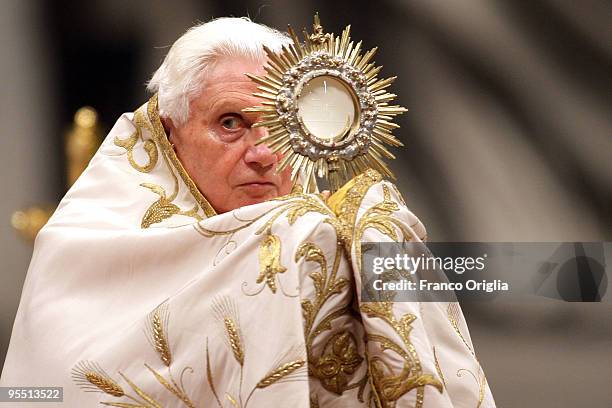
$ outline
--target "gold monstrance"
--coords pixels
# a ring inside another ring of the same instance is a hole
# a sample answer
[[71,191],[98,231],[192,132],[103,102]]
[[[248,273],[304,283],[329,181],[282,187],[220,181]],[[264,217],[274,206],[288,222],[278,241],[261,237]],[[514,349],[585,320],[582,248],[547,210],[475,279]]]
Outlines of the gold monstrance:
[[287,30],[294,43],[283,46],[281,52],[276,53],[264,46],[268,59],[265,76],[246,75],[258,84],[260,92],[253,94],[263,99],[262,105],[244,111],[263,113],[261,120],[254,124],[255,127],[266,126],[270,133],[258,142],[265,143],[274,151],[284,155],[276,170],[280,172],[288,166],[292,168],[292,179],[294,183],[301,173],[305,192],[312,192],[317,183],[315,177],[327,179],[331,190],[336,191],[346,182],[369,168],[374,168],[387,177],[395,178],[383,159],[394,159],[394,155],[387,149],[387,145],[398,147],[404,145],[390,132],[400,126],[392,122],[393,117],[406,111],[403,107],[388,104],[397,96],[386,90],[396,78],[379,79],[377,75],[382,67],[371,61],[377,48],[361,53],[361,41],[356,44],[349,37],[350,25],[345,28],[339,37],[324,32],[316,13],[311,35],[304,29],[304,43],[301,43],[291,26]]

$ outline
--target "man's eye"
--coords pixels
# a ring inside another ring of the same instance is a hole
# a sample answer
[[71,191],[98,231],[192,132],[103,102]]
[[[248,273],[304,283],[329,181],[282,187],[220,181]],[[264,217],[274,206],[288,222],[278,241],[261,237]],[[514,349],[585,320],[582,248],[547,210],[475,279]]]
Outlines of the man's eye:
[[221,124],[225,129],[230,130],[235,130],[239,129],[244,126],[243,125],[243,121],[240,117],[236,116],[227,116],[221,119]]

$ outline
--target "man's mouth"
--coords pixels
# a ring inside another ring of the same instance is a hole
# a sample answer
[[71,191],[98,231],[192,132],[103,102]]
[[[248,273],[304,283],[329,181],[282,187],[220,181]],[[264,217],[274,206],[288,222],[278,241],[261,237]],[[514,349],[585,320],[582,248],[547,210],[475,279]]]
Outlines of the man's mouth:
[[249,182],[247,183],[243,183],[238,186],[240,188],[255,196],[263,195],[268,194],[272,191],[276,189],[276,185],[271,182]]
[[275,186],[275,184],[271,182],[266,182],[260,181],[262,182],[250,182],[239,184],[239,186]]

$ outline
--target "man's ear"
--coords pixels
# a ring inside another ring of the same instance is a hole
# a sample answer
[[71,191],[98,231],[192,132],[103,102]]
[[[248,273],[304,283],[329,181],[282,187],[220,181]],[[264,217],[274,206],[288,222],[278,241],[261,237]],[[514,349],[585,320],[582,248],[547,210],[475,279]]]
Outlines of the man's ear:
[[175,131],[176,129],[171,118],[161,117],[163,118],[160,118],[166,134],[169,140],[170,140],[175,137],[176,132]]

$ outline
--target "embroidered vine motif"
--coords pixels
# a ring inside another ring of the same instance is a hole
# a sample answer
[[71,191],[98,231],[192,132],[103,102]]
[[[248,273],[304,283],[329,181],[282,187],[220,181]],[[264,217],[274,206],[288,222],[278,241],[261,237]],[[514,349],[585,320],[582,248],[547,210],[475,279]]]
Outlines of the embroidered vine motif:
[[280,263],[280,240],[272,232],[273,225],[281,216],[286,215],[289,225],[293,225],[300,217],[308,213],[315,212],[327,216],[324,222],[330,224],[335,230],[339,224],[333,212],[314,196],[301,193],[293,193],[270,201],[280,203],[251,219],[241,219],[234,214],[234,218],[240,223],[237,227],[226,230],[212,230],[205,227],[201,223],[194,225],[195,230],[205,237],[228,235],[228,241],[222,247],[227,248],[229,242],[232,242],[235,233],[251,226],[266,217],[270,217],[255,231],[255,235],[264,235],[259,250],[260,272],[254,283],[262,285],[254,291],[247,290],[250,282],[242,282],[242,292],[249,297],[261,293],[267,285],[275,294],[279,285],[284,296],[295,297],[300,293],[290,294],[277,282],[277,275],[284,272],[283,267]]
[[[365,230],[372,228],[377,230],[388,237],[395,242],[399,242],[401,238],[406,241],[411,241],[413,237],[402,221],[393,216],[393,212],[398,211],[400,206],[390,198],[390,191],[387,185],[383,185],[383,201],[367,209],[361,217],[355,226],[353,238],[355,242],[360,242]],[[358,268],[361,272],[361,245],[357,244],[355,247],[355,254]],[[398,234],[398,229],[401,234]]]
[[255,233],[255,235],[266,234],[271,234],[273,225],[281,215],[286,215],[289,225],[293,225],[301,216],[311,212],[315,212],[328,216],[324,222],[329,224],[336,228],[339,226],[334,213],[328,207],[313,196],[300,193],[292,193],[288,195],[270,200],[270,202],[279,202],[279,204],[262,213],[251,219],[241,219],[234,216],[240,224],[236,227],[225,230],[212,230],[205,227],[200,223],[194,225],[195,230],[205,237],[221,236],[226,235],[231,237],[237,232],[249,227],[266,216],[271,216]]
[[[373,387],[368,398],[369,404],[384,408],[394,407],[400,398],[412,390],[416,389],[416,407],[422,407],[424,398],[424,387],[430,385],[442,392],[442,383],[431,374],[423,373],[419,357],[410,339],[411,324],[417,318],[412,313],[405,314],[398,320],[393,313],[393,303],[386,301],[372,303],[363,303],[359,309],[369,317],[381,319],[391,327],[401,340],[400,344],[388,337],[375,333],[369,333],[366,338],[367,343],[379,343],[381,351],[391,350],[404,360],[401,372],[397,373],[378,355],[372,356],[367,352],[370,380]],[[352,232],[351,238],[347,243],[347,253],[354,250],[357,267],[361,274],[361,241],[366,230],[372,228],[396,242],[413,240],[412,234],[402,222],[392,214],[400,209],[399,204],[391,199],[389,186],[382,184],[383,200],[369,208],[358,218],[358,212],[362,204],[363,199],[371,187],[383,179],[375,170],[369,170],[356,178],[352,184],[347,187],[343,198],[332,206],[336,211],[345,228]]]
[[349,282],[346,278],[337,276],[343,251],[343,244],[338,242],[333,265],[328,273],[328,263],[320,247],[311,242],[304,242],[298,248],[295,255],[296,262],[303,258],[306,262],[313,262],[318,265],[319,270],[308,275],[313,281],[315,292],[315,299],[302,299],[302,306],[304,321],[304,330],[306,337],[306,347],[311,375],[320,380],[321,385],[327,390],[339,395],[345,391],[354,388],[360,387],[358,398],[362,401],[361,396],[363,389],[367,382],[366,377],[350,385],[348,381],[352,378],[364,359],[358,354],[356,338],[346,331],[340,331],[330,336],[319,355],[315,354],[313,344],[316,338],[325,331],[332,329],[332,322],[336,319],[349,313],[348,305],[330,312],[322,316],[317,325],[315,323],[324,305],[329,301],[332,296],[342,293],[344,289],[348,290]]
[[[296,262],[303,258],[308,262],[316,262],[321,270],[311,274],[315,288],[315,296],[313,300],[306,299],[302,301],[304,320],[304,331],[306,335],[306,347],[310,374],[320,380],[323,387],[329,391],[340,394],[349,389],[360,387],[360,394],[367,381],[367,376],[354,384],[349,384],[349,380],[362,362],[364,358],[357,354],[356,341],[352,335],[347,337],[346,333],[335,333],[332,337],[334,341],[329,340],[323,348],[321,356],[316,356],[313,349],[313,342],[323,331],[332,330],[332,321],[350,312],[346,307],[331,312],[323,316],[319,316],[322,307],[333,295],[340,294],[344,289],[348,289],[348,279],[336,277],[343,252],[344,241],[339,236],[335,257],[330,269],[321,249],[314,243],[306,242],[301,244],[295,255]],[[269,217],[254,234],[264,236],[259,251],[260,271],[256,283],[263,284],[262,289],[267,286],[275,293],[277,289],[277,275],[284,272],[285,268],[280,262],[280,240],[272,232],[274,224],[283,214],[291,226],[302,216],[313,211],[326,216],[324,222],[330,224],[336,232],[341,229],[340,223],[333,212],[314,196],[301,193],[293,193],[288,196],[272,200],[280,203],[267,211],[251,219],[237,219],[241,223],[237,227],[221,231],[217,231],[206,228],[200,223],[194,227],[199,233],[206,237],[226,235],[231,239],[235,233],[254,224],[265,217]],[[250,293],[244,292],[246,281],[243,285],[243,294],[252,295],[260,292]]]
[[361,304],[360,310],[369,317],[381,319],[391,327],[401,340],[403,345],[399,344],[388,337],[372,333],[367,335],[367,341],[379,343],[382,350],[390,350],[396,353],[404,360],[402,369],[400,373],[394,373],[384,360],[378,356],[370,357],[369,362],[370,374],[373,387],[373,393],[372,397],[378,406],[385,408],[394,407],[397,401],[404,395],[416,388],[417,392],[416,407],[422,407],[424,397],[424,387],[428,385],[436,388],[440,392],[444,391],[442,383],[431,374],[423,373],[419,357],[414,346],[410,340],[411,325],[416,318],[413,314],[407,313],[397,320],[393,312],[393,302],[374,302]]
[[[126,139],[120,139],[119,137],[115,137],[114,144],[125,149],[127,154],[128,160],[131,166],[138,171],[146,173],[150,172],[155,166],[158,160],[158,151],[156,145],[152,140],[143,138],[142,132],[144,128],[150,132],[153,131],[151,124],[145,119],[144,106],[135,111],[133,119],[135,127],[135,132]],[[143,149],[148,157],[148,162],[143,165],[137,163],[134,158],[134,148],[139,140],[143,142]]]
[[[339,237],[334,261],[330,272],[323,252],[316,244],[308,242],[302,243],[296,252],[295,257],[296,262],[303,258],[307,261],[318,263],[320,271],[311,274],[315,288],[315,300],[302,300],[302,306],[304,317],[304,330],[306,337],[306,347],[310,374],[320,380],[323,388],[340,395],[348,389],[365,386],[367,378],[353,384],[348,384],[348,380],[364,359],[356,353],[356,342],[353,336],[334,337],[334,342],[328,343],[323,347],[322,356],[316,356],[313,350],[313,342],[323,331],[332,330],[332,321],[350,312],[345,307],[331,312],[324,316],[319,316],[322,306],[334,295],[347,288],[349,281],[345,278],[336,278],[343,253],[343,240]],[[259,251],[260,271],[255,283],[263,284],[262,289],[267,286],[275,293],[277,289],[277,275],[287,270],[280,262],[280,240],[272,232],[274,224],[281,216],[285,215],[289,225],[293,225],[301,216],[314,211],[327,217],[323,221],[332,226],[336,232],[341,229],[341,225],[334,212],[313,195],[307,195],[300,192],[295,192],[290,195],[272,200],[281,203],[251,219],[236,219],[241,223],[237,227],[221,231],[206,228],[200,223],[194,227],[201,235],[208,237],[226,235],[231,239],[235,233],[254,224],[265,217],[269,217],[254,234],[264,236]],[[250,293],[244,292],[246,281],[243,285],[243,293],[250,296],[261,292]],[[314,323],[320,317],[319,323]]]
[[363,198],[370,187],[382,180],[382,176],[373,169],[369,169],[353,179],[328,199],[329,205],[337,215],[340,225],[339,234],[345,245],[346,252],[350,259],[352,251],[351,250],[353,241],[355,236],[354,229],[356,222],[358,212]]

